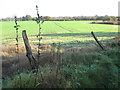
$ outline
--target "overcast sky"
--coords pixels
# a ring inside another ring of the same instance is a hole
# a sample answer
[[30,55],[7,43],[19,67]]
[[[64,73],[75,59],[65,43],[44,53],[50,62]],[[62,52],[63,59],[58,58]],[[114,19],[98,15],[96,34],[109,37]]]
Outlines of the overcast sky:
[[113,16],[118,16],[118,1],[120,0],[0,0],[0,18],[10,17],[14,17],[16,14],[18,17],[27,15],[36,16],[36,8],[35,10],[36,3],[39,7],[39,11],[40,15],[45,16],[82,16],[80,15],[87,16],[93,16],[98,15],[102,16],[106,15]]

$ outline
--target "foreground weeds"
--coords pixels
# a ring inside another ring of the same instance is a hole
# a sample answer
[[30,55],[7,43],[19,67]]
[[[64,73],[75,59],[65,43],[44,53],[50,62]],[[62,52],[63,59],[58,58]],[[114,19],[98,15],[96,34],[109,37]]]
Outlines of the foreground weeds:
[[82,53],[81,51],[67,51],[62,53],[62,55],[60,51],[56,54],[55,55],[60,58],[56,58],[54,59],[59,59],[59,61],[45,64],[40,66],[39,67],[38,73],[33,73],[29,70],[25,70],[18,74],[4,78],[3,83],[3,88],[118,88],[119,79],[118,78],[119,74],[118,72],[120,69],[120,65],[119,61],[120,55],[119,57],[120,51],[119,52],[120,47],[119,46],[120,42],[119,41],[117,42],[108,43],[107,48],[105,51],[99,51],[95,50],[94,52],[86,52]]

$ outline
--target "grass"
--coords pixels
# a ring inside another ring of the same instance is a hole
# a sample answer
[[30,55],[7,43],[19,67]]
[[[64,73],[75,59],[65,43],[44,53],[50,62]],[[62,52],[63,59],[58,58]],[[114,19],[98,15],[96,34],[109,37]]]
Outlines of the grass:
[[[96,36],[98,36],[99,40],[111,39],[112,38],[116,36],[118,31],[117,25],[109,25],[91,24],[89,23],[93,21],[45,21],[42,26],[42,35],[43,39],[42,39],[41,43],[46,44],[57,43],[61,42],[62,43],[68,43],[76,41],[85,42],[89,40],[95,41],[94,40],[90,33],[91,31],[95,32]],[[28,33],[29,39],[31,44],[37,44],[37,40],[36,36],[38,33],[38,26],[35,21],[20,21],[18,22],[21,27],[19,28],[19,32],[20,42],[18,43],[23,44],[22,35],[21,36],[22,30],[27,30],[27,35]],[[16,42],[15,39],[15,29],[13,28],[15,24],[13,23],[15,22],[0,22],[2,25],[2,40],[3,44],[11,44]]]
[[[120,70],[119,59],[120,58],[119,53],[120,53],[118,48],[120,48],[119,46],[120,42],[119,42],[117,47],[117,42],[114,42],[107,44],[107,50],[103,51],[92,51],[92,52],[87,49],[89,52],[80,53],[83,51],[72,51],[67,52],[67,51],[62,53],[59,58],[57,56],[57,59],[60,59],[60,61],[43,65],[39,67],[39,70],[37,74],[31,73],[31,71],[26,71],[28,70],[23,71],[19,74],[14,75],[3,80],[3,88],[45,88],[119,88],[118,84],[119,82],[118,78],[119,74],[118,71]],[[116,46],[112,46],[115,44],[116,44]],[[42,78],[41,76],[42,73]]]

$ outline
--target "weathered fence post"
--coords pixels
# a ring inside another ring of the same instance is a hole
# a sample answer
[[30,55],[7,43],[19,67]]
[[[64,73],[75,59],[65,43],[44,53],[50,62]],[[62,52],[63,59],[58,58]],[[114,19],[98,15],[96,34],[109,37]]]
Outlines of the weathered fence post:
[[26,49],[26,55],[30,63],[32,70],[37,70],[37,64],[35,59],[32,54],[31,48],[29,44],[28,38],[26,32],[26,30],[23,30],[22,33],[22,35]]
[[102,50],[106,50],[105,49],[101,43],[99,42],[97,38],[93,32],[93,30],[91,33],[94,38],[98,44],[101,48]]

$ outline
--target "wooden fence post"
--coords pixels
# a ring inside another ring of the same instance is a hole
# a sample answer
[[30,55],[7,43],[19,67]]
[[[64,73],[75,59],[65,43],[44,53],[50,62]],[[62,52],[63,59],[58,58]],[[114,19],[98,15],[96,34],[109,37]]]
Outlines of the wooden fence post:
[[37,69],[37,64],[35,59],[32,54],[31,47],[30,47],[28,38],[26,32],[26,30],[23,30],[22,33],[22,35],[26,49],[26,55],[30,63],[32,70],[37,70],[38,68]]
[[97,38],[93,32],[93,30],[91,33],[94,38],[98,44],[101,48],[102,50],[106,50],[105,49],[101,43],[99,42]]

